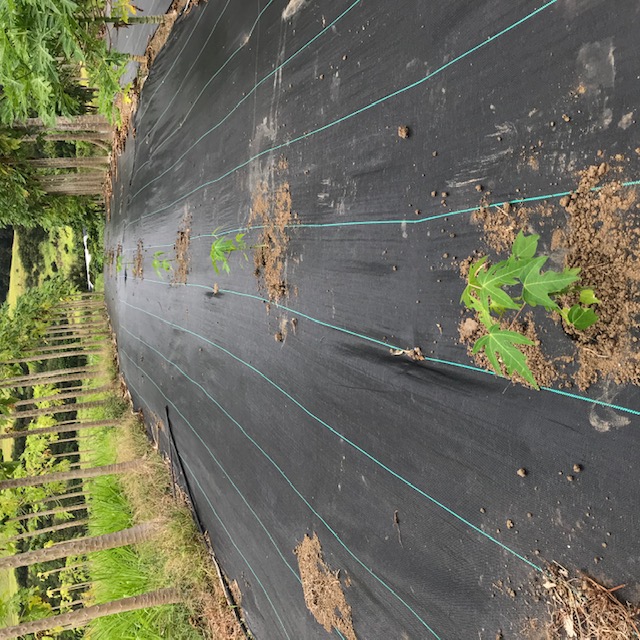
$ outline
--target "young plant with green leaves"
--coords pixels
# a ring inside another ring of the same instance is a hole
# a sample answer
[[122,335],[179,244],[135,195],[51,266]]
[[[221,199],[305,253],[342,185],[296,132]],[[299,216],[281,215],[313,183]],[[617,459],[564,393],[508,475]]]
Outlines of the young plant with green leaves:
[[240,233],[236,234],[235,239],[224,237],[218,237],[214,231],[213,236],[216,238],[212,245],[210,255],[214,270],[218,275],[221,270],[230,274],[229,258],[233,253],[239,251],[248,260],[246,253],[247,246],[244,240],[246,233]]
[[[547,312],[557,312],[567,325],[577,330],[583,330],[598,322],[598,316],[590,305],[600,303],[592,289],[580,287],[578,283],[580,268],[541,271],[549,256],[536,256],[540,236],[535,234],[526,236],[521,230],[515,239],[510,256],[505,260],[491,264],[486,256],[471,264],[468,275],[468,282],[460,301],[469,309],[476,312],[477,317],[488,332],[476,341],[472,350],[474,354],[483,351],[495,372],[501,376],[517,373],[535,389],[539,387],[527,363],[526,356],[517,345],[534,345],[533,341],[519,332],[501,327],[500,320],[508,310],[516,310],[518,315],[527,305],[531,307],[542,306]],[[561,307],[558,303],[559,297],[571,293],[578,294],[579,302],[569,307]]]
[[152,266],[154,270],[158,277],[162,278],[163,274],[167,274],[171,272],[172,268],[171,261],[165,257],[165,253],[160,250],[153,254]]

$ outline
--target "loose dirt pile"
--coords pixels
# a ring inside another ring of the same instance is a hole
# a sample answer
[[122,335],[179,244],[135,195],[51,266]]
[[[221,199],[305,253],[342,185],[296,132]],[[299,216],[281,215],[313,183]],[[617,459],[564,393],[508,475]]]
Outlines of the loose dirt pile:
[[348,640],[357,640],[353,626],[351,608],[347,602],[337,572],[332,572],[323,559],[321,545],[315,532],[312,538],[306,535],[301,543],[294,550],[298,560],[304,595],[306,605],[317,621],[329,634],[334,627]]
[[591,167],[582,173],[578,189],[560,202],[568,216],[565,244],[567,251],[566,266],[581,268],[581,283],[594,289],[601,303],[596,308],[600,319],[598,323],[582,332],[566,329],[577,343],[580,365],[576,381],[582,390],[601,378],[609,376],[617,383],[640,383],[640,356],[637,341],[640,313],[640,232],[635,191],[623,187],[618,181],[600,185],[610,168],[603,162],[599,167]]

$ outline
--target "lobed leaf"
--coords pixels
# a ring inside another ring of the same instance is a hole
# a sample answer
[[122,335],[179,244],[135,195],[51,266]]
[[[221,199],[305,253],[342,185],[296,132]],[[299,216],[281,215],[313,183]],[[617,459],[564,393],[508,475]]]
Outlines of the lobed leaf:
[[512,249],[512,256],[517,259],[522,258],[528,259],[534,257],[537,250],[538,243],[540,236],[536,234],[533,234],[529,236],[525,236],[523,231],[520,230],[514,242]]
[[552,270],[541,273],[540,269],[547,259],[546,255],[534,259],[527,269],[522,283],[523,287],[522,292],[522,296],[525,302],[534,307],[540,305],[544,307],[547,311],[559,310],[559,305],[549,296],[562,292],[575,282],[578,278],[579,269],[566,269],[561,272],[552,271]]
[[473,348],[473,354],[478,353],[482,348],[496,374],[504,377],[502,366],[503,364],[508,376],[517,373],[525,380],[535,388],[539,388],[527,364],[525,355],[517,348],[518,344],[531,345],[535,343],[525,336],[515,331],[501,329],[499,324],[495,324],[489,329],[489,333],[476,341]]

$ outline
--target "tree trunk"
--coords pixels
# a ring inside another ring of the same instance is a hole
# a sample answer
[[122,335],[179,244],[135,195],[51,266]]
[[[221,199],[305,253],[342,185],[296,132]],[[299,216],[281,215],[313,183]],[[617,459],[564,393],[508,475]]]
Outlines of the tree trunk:
[[[33,386],[32,383],[39,384],[51,384],[48,378],[53,378],[78,374],[76,378],[71,378],[71,380],[78,380],[85,377],[89,377],[94,373],[100,373],[101,369],[97,366],[82,366],[84,367],[67,368],[52,370],[20,376],[16,376],[7,378],[0,383],[0,388],[11,388],[21,386]],[[26,385],[21,383],[27,383]]]
[[44,572],[38,572],[38,577],[45,578],[51,575],[67,570],[73,570],[79,568],[83,568],[87,567],[87,563],[86,562],[73,565],[66,565]]
[[84,479],[97,477],[105,475],[116,474],[133,470],[143,462],[141,458],[132,461],[77,470],[65,472],[57,472],[35,476],[5,480],[0,481],[0,490],[20,488],[32,486],[36,486],[53,482],[59,482],[77,479]]
[[23,160],[17,160],[7,159],[6,164],[26,164],[34,168],[59,169],[85,168],[91,170],[97,170],[104,171],[111,161],[108,155],[102,156],[87,156],[79,157],[75,156],[67,157],[56,157],[34,158]]
[[33,518],[45,517],[49,515],[60,513],[74,512],[81,510],[87,510],[89,506],[85,503],[79,505],[63,506],[43,511],[39,511],[33,512],[12,518],[9,518],[6,522],[24,521]]
[[73,412],[76,412],[81,409],[97,407],[105,405],[109,400],[100,400],[77,403],[58,405],[60,406],[42,408],[25,411],[15,412],[10,415],[11,419],[35,418],[45,415],[50,415]]
[[80,141],[92,142],[99,141],[110,141],[113,134],[111,131],[100,131],[85,133],[86,132],[68,131],[70,132],[52,133],[41,135],[28,135],[23,137],[22,140],[26,142],[36,142],[40,139],[47,141],[67,141],[71,142]]
[[23,121],[14,123],[12,128],[16,129],[65,130],[79,130],[83,131],[110,130],[111,126],[107,119],[101,115],[87,114],[89,115],[65,116],[57,116],[54,125],[51,127],[47,125],[39,118],[28,118]]
[[35,504],[43,505],[49,503],[49,502],[60,501],[68,499],[73,499],[83,497],[86,499],[86,493],[83,491],[76,492],[69,492],[64,494],[60,494],[48,497]]
[[58,459],[66,456],[85,455],[91,453],[93,453],[97,450],[93,449],[93,450],[72,451],[53,454],[52,453],[50,457],[54,459]]
[[18,407],[26,406],[46,401],[59,400],[85,397],[99,393],[111,391],[114,389],[112,385],[103,385],[103,386],[87,389],[72,390],[67,392],[34,398],[16,401],[13,406]]
[[72,602],[68,602],[62,603],[58,606],[54,607],[51,608],[51,612],[56,611],[60,611],[63,607],[66,608],[71,608],[77,605],[81,605],[85,604],[83,599],[79,599]]
[[5,360],[3,364],[17,364],[42,361],[67,357],[73,357],[85,355],[87,354],[84,350],[74,350],[76,351],[71,351],[60,354],[55,353],[51,354],[46,354],[33,356],[29,356],[18,358]]
[[4,433],[0,433],[0,440],[20,438],[32,435],[41,435],[74,431],[93,428],[109,427],[114,426],[115,422],[114,420],[79,422],[70,421],[49,427]]
[[77,442],[91,438],[91,433],[86,435],[82,435],[76,436],[70,438],[58,439],[52,442],[50,446],[63,444],[71,442]]
[[64,354],[64,351],[81,348],[87,350],[99,347],[104,347],[105,341],[98,341],[96,342],[78,342],[54,345],[40,345],[31,349],[24,351],[23,355],[27,356],[36,355],[47,353],[60,353]]
[[[86,332],[77,334],[73,333],[65,335],[55,336],[47,336],[43,338],[42,344],[55,346],[61,344],[67,344],[70,346],[76,344],[82,344],[82,340],[89,338],[97,338],[100,336],[104,341],[105,332],[88,331]],[[76,342],[70,342],[72,341],[78,341]]]
[[117,17],[107,16],[96,16],[86,19],[87,22],[109,23],[113,24],[117,27],[125,27],[131,24],[161,24],[167,20],[167,14],[162,15],[138,16],[129,16],[126,22]]
[[89,523],[89,519],[84,519],[80,520],[73,520],[65,522],[64,523],[44,528],[26,532],[8,538],[9,541],[17,541],[35,537],[44,534],[87,525]]
[[104,604],[90,606],[71,612],[17,625],[0,630],[0,640],[7,640],[29,634],[33,634],[50,629],[61,627],[65,629],[71,629],[81,627],[98,618],[110,615],[148,608],[179,603],[183,600],[178,590],[173,588],[167,588],[140,595],[109,602]]
[[47,596],[51,598],[53,593],[54,594],[58,592],[65,588],[68,592],[75,591],[81,589],[86,589],[90,587],[95,583],[92,582],[85,582],[67,586],[62,586],[52,589],[47,589]]
[[102,319],[101,321],[81,323],[54,325],[45,332],[45,336],[58,336],[67,334],[84,333],[89,333],[97,329],[101,330],[102,329],[108,328],[108,323]]
[[50,547],[4,557],[0,557],[0,570],[13,569],[23,566],[29,566],[72,556],[83,556],[90,553],[149,541],[160,532],[159,522],[153,521],[113,533],[74,539],[58,543]]

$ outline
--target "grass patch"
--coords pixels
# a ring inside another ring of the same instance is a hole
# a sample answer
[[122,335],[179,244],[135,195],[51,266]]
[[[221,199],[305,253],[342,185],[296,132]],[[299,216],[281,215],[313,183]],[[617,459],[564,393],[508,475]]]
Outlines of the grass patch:
[[[90,556],[90,575],[94,585],[91,590],[92,602],[101,603],[170,586],[177,587],[185,596],[185,604],[153,608],[105,617],[91,623],[86,634],[94,640],[160,640],[168,637],[174,640],[194,640],[209,638],[231,640],[244,638],[233,613],[227,604],[209,553],[184,500],[174,497],[171,476],[166,464],[150,445],[142,422],[117,395],[112,395],[105,405],[84,410],[79,415],[84,420],[114,419],[114,426],[93,430],[82,448],[93,451],[81,457],[87,467],[143,458],[145,462],[133,472],[117,476],[103,476],[84,483],[90,505],[89,535],[109,533],[162,517],[162,533],[154,542],[96,553]],[[90,356],[90,364],[99,364],[115,384],[117,373],[110,344],[102,351]],[[91,381],[92,386],[105,381]]]

